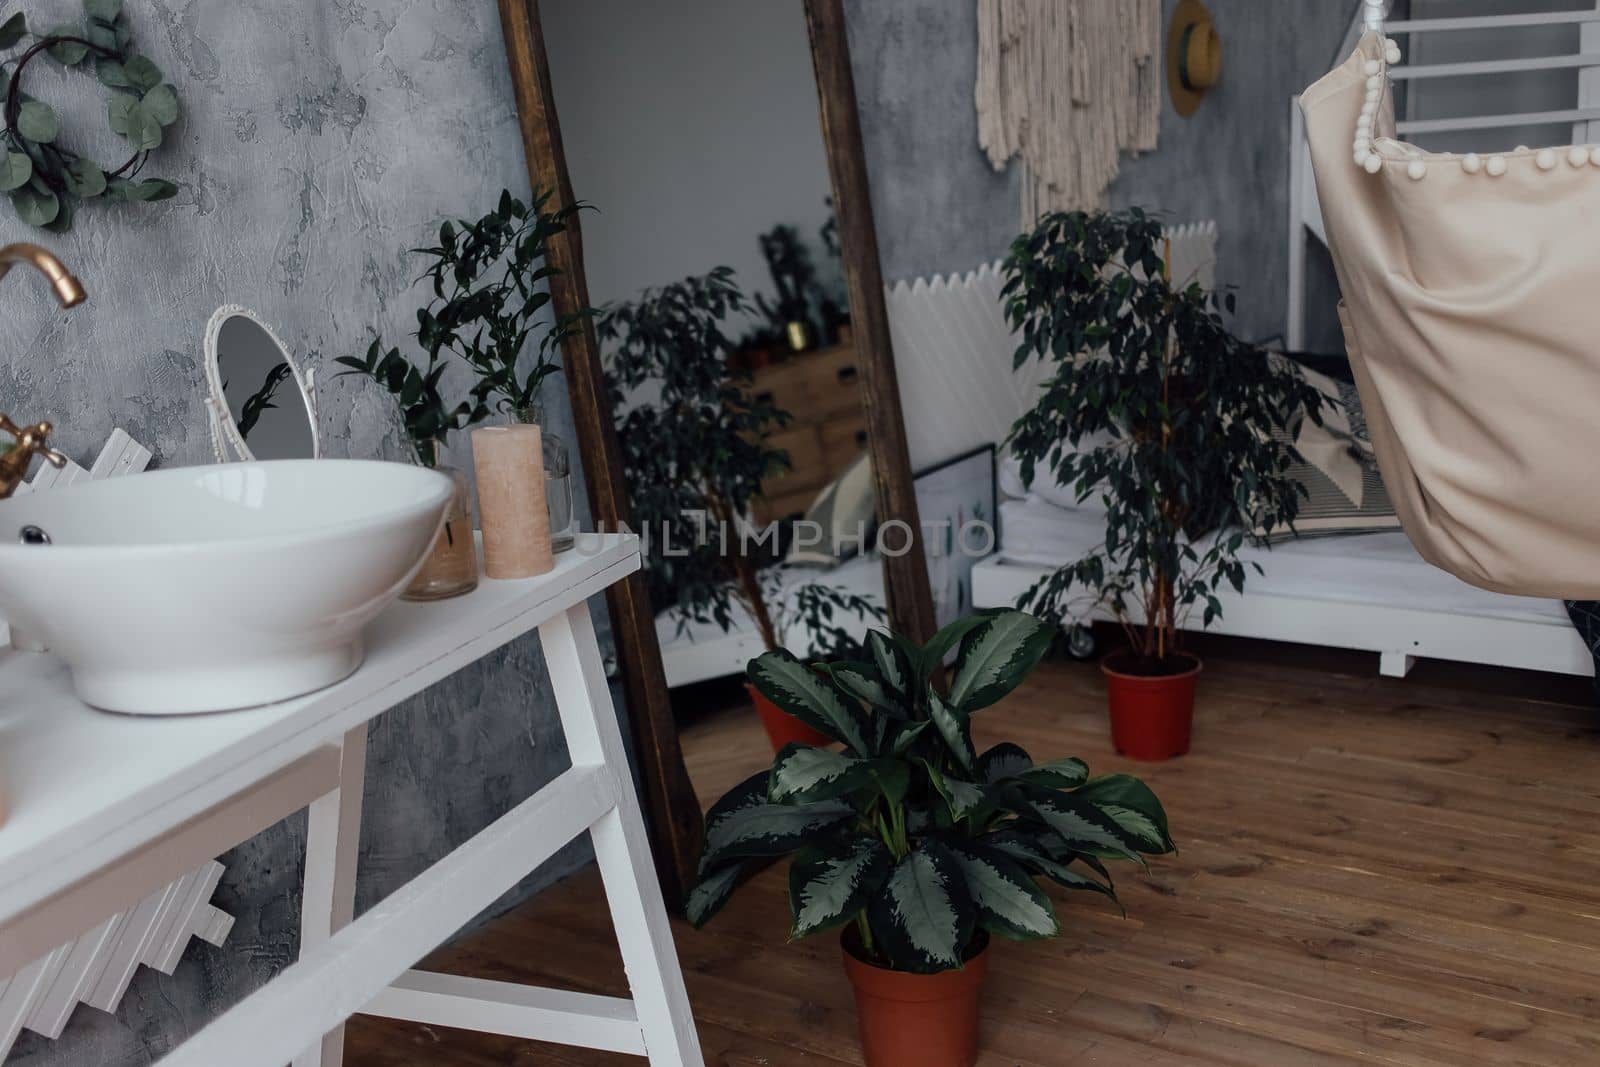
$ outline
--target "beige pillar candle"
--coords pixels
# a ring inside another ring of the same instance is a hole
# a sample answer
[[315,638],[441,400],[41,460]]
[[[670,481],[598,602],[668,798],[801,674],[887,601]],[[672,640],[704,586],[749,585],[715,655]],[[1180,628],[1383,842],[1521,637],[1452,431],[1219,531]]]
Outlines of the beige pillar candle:
[[533,425],[513,425],[473,429],[471,439],[482,526],[485,570],[488,577],[498,579],[526,578],[546,573],[554,569],[540,429]]

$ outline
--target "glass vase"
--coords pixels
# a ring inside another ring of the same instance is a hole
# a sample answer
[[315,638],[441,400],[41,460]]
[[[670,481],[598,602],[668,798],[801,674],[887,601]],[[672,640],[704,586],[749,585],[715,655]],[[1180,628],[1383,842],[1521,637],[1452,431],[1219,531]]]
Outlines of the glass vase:
[[573,498],[570,457],[564,442],[545,422],[542,405],[536,405],[518,409],[513,413],[519,423],[540,426],[547,502],[553,553],[560,553],[572,548],[575,542],[576,526]]
[[434,543],[424,564],[402,595],[403,599],[415,601],[436,601],[468,593],[477,588],[479,577],[478,555],[473,530],[471,505],[467,476],[464,471],[436,462],[441,451],[439,442],[433,442],[434,469],[452,479],[455,489],[444,526]]

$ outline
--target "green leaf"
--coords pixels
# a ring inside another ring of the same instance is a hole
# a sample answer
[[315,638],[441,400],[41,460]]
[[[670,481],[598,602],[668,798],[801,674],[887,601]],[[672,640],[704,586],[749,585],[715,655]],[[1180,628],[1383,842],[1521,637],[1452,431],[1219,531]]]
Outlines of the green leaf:
[[[59,40],[47,50],[53,59],[65,66],[74,66],[82,62],[88,54],[88,45],[78,40]],[[80,37],[80,31],[75,27],[63,26],[50,31],[45,37]]]
[[1015,776],[1019,780],[1047,788],[1060,789],[1072,789],[1082,785],[1087,781],[1089,770],[1087,765],[1080,759],[1069,757],[1023,771]]
[[145,93],[141,101],[141,106],[144,111],[163,127],[171,125],[176,121],[179,111],[179,104],[176,91],[171,84],[164,83],[154,87]]
[[110,58],[98,58],[95,65],[97,77],[103,85],[113,88],[131,88],[131,83],[121,62]]
[[148,179],[132,183],[121,179],[113,179],[110,184],[116,195],[131,202],[145,202],[169,199],[176,195],[177,187],[173,182],[160,179]]
[[858,754],[868,755],[872,750],[866,739],[866,721],[860,709],[848,704],[832,686],[785,649],[766,652],[749,663],[747,674],[755,688],[780,708],[826,735],[843,743]]
[[741,783],[717,802],[707,814],[704,852],[701,861],[701,874],[705,875],[734,859],[779,855],[797,848],[811,834],[834,825],[852,816],[854,811],[847,805],[832,802],[808,805],[782,805],[767,801],[770,784],[770,772],[762,771]]
[[78,198],[89,199],[102,195],[107,190],[107,180],[105,175],[93,161],[80,157],[67,164],[65,171],[69,191]]
[[999,743],[985,752],[978,758],[978,778],[989,784],[997,783],[1003,779],[1015,776],[1031,768],[1033,764],[1031,757],[1021,747],[1011,743]]
[[1169,829],[1167,816],[1161,803],[1152,790],[1141,779],[1125,774],[1114,774],[1095,779],[1076,791],[1075,796],[1098,807],[1140,842],[1141,851],[1153,854],[1163,854],[1176,851]]
[[10,16],[4,23],[0,23],[0,49],[11,48],[20,42],[27,32],[26,22],[24,13],[19,11]]
[[1143,863],[1138,851],[1138,840],[1120,827],[1108,816],[1092,805],[1078,800],[1071,794],[1056,794],[1049,796],[1041,796],[1031,801],[1029,806],[1061,839],[1072,850],[1093,855],[1100,854],[1119,856]]
[[960,821],[982,806],[987,796],[985,789],[978,785],[943,773],[931,762],[923,761],[930,779],[936,790],[945,801],[950,812],[952,822]]
[[868,904],[869,921],[877,943],[897,970],[919,973],[935,973],[960,968],[963,952],[973,936],[976,920],[963,871],[949,849],[933,841],[924,841],[895,867],[881,891]]
[[901,702],[892,695],[890,690],[879,677],[876,670],[870,664],[855,662],[839,662],[824,665],[824,669],[840,689],[871,707],[883,710],[903,719]]
[[970,631],[984,624],[989,618],[988,613],[978,613],[955,621],[940,629],[920,651],[917,668],[921,681],[925,683],[933,674],[950,650]]
[[777,757],[772,768],[769,799],[775,802],[791,800],[811,801],[835,798],[871,785],[870,762],[829,749],[791,742]]
[[882,683],[909,700],[918,688],[912,674],[912,662],[907,653],[896,644],[895,640],[874,629],[867,634],[867,642]]
[[967,890],[978,910],[978,923],[991,932],[1015,940],[1030,940],[1050,937],[1059,933],[1059,926],[1050,900],[1026,870],[1014,860],[999,852],[972,845],[958,845],[951,849],[965,876]]
[[18,113],[16,125],[17,132],[27,140],[40,144],[52,143],[59,134],[59,120],[54,110],[40,101],[30,100],[21,104]]
[[115,22],[122,10],[122,0],[84,0],[84,10],[88,17],[110,24]]
[[928,719],[899,725],[890,739],[889,750],[892,755],[904,755],[913,745],[933,724]]
[[54,221],[60,212],[60,203],[54,192],[40,192],[29,185],[11,191],[12,202],[18,216],[22,221],[31,225],[43,227]]
[[129,114],[128,122],[129,130],[125,136],[136,151],[149,151],[159,147],[164,135],[162,123],[141,102],[135,105]]
[[154,89],[161,84],[163,76],[161,70],[145,56],[134,56],[123,63],[124,73],[132,87],[143,93]]
[[893,858],[879,839],[861,835],[842,841],[830,841],[807,847],[797,854],[789,870],[789,896],[792,918],[792,936],[797,938],[807,936],[849,921],[881,890],[893,865]]
[[1116,902],[1117,898],[1113,887],[1073,870],[1066,864],[1055,860],[1019,834],[1009,832],[982,839],[983,844],[1012,858],[1029,870],[1049,878],[1055,883],[1072,890],[1097,892]]
[[964,638],[949,690],[950,702],[969,712],[990,706],[1009,693],[1027,677],[1050,646],[1055,630],[1053,626],[1021,611],[1006,611],[991,616]]
[[107,103],[107,116],[109,125],[113,131],[125,137],[130,137],[136,120],[135,116],[140,104],[138,97],[125,93],[114,93]]
[[961,767],[970,774],[975,772],[976,758],[970,732],[970,720],[965,711],[948,703],[930,685],[929,690],[929,708],[930,718],[951,753]]
[[694,927],[700,928],[723,907],[745,874],[745,864],[733,864],[717,870],[700,880],[691,890],[685,903],[686,916]]
[[21,187],[27,183],[33,172],[32,159],[24,153],[14,152],[6,152],[0,159],[0,191],[10,191]]

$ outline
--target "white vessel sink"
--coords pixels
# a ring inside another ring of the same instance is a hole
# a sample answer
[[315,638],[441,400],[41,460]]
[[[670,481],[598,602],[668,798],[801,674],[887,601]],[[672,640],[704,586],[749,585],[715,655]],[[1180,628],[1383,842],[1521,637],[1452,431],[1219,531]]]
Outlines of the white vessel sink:
[[455,485],[432,470],[392,463],[332,460],[292,460],[170,469],[0,500],[0,613],[45,643],[71,666],[76,691],[85,702],[104,709],[137,714],[176,714],[234,709],[279,701],[332,684],[355,671],[363,657],[362,629],[408,584],[441,528]]

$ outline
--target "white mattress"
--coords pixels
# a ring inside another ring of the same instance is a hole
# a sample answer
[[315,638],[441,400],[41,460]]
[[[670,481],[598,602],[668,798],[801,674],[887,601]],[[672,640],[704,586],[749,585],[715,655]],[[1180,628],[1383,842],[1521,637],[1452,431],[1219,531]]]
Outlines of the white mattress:
[[[1396,606],[1522,621],[1567,623],[1565,609],[1561,601],[1509,596],[1478,589],[1423,561],[1401,531],[1348,536],[1311,538],[1283,543],[1269,549],[1248,546],[1241,551],[1242,560],[1260,563],[1264,574],[1249,573],[1246,593],[1263,593]],[[1054,567],[1076,560],[1103,543],[1104,514],[1061,508],[1033,497],[1002,501],[1000,558],[1006,562]]]

